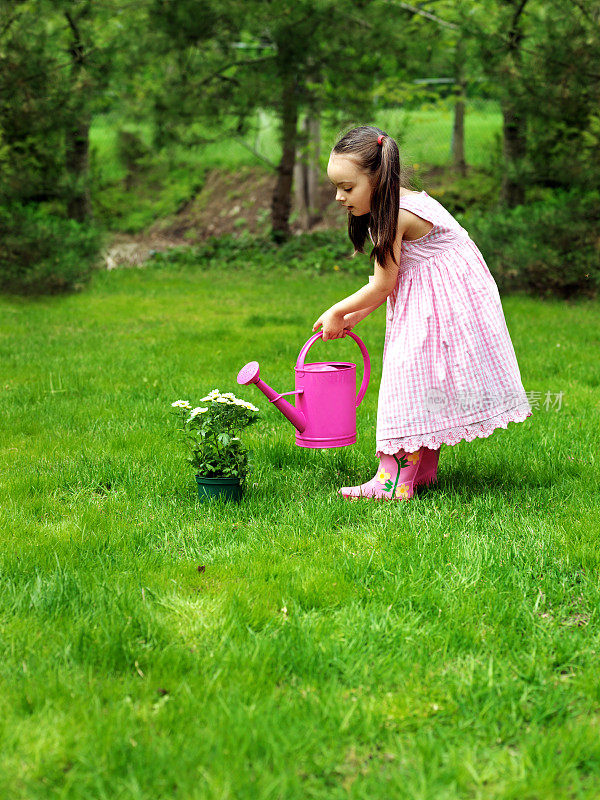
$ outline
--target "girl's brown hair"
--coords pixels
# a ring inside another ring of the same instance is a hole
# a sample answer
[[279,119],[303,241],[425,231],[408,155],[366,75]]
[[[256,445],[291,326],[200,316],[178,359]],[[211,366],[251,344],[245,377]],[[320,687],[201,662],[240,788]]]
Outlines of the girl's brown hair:
[[[380,266],[384,267],[388,257],[396,264],[393,245],[396,238],[399,207],[400,188],[401,182],[410,184],[410,174],[401,164],[398,145],[395,140],[379,128],[372,126],[360,126],[350,130],[339,140],[332,150],[332,154],[342,155],[351,158],[368,177],[371,184],[372,190],[369,214],[354,216],[348,211],[348,232],[356,252],[364,253],[364,243],[369,229],[374,245],[369,258],[376,258]],[[382,145],[377,144],[379,136],[383,136]]]

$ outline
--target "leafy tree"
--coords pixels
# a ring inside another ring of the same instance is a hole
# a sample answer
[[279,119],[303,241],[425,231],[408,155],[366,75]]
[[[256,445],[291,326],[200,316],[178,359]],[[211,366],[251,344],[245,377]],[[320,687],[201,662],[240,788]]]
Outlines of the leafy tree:
[[97,98],[107,84],[111,64],[108,43],[112,32],[108,5],[99,6],[88,0],[18,0],[10,3],[0,0],[0,225],[2,229],[0,255],[0,288],[12,291],[31,292],[63,291],[81,286],[93,267],[101,241],[99,233],[89,222],[90,207],[88,158],[90,121]]
[[[481,71],[472,55],[469,37],[465,24],[471,4],[462,0],[443,0],[430,9],[397,0],[387,0],[395,13],[410,21],[412,29],[411,45],[407,48],[406,59],[413,64],[414,77],[422,77],[423,70],[428,70],[434,76],[442,78],[451,75],[454,80],[451,90],[455,99],[452,138],[452,163],[457,171],[464,175],[466,171],[464,128],[467,87],[479,78]],[[414,88],[405,85],[402,91],[405,100],[409,100]],[[431,98],[434,102],[438,100],[440,94],[434,91]]]
[[360,0],[222,0],[204,3],[199,19],[196,2],[184,0],[176,4],[155,0],[150,14],[151,29],[161,32],[154,43],[163,52],[154,100],[160,143],[171,137],[194,144],[207,140],[199,135],[193,123],[210,121],[221,136],[240,136],[247,133],[257,108],[273,109],[278,117],[282,156],[276,167],[277,179],[272,199],[272,229],[274,238],[280,241],[288,237],[293,173],[299,141],[298,122],[303,109],[318,117],[324,113],[340,124],[370,114],[373,105],[372,88],[383,77],[400,68],[398,61],[399,46],[409,31],[389,25],[389,11],[385,3]]
[[13,3],[2,0],[0,6],[0,120],[4,153],[0,178],[0,199],[3,203],[13,199],[38,202],[51,200],[60,196],[64,178],[64,153],[62,137],[67,121],[65,110],[68,98],[68,88],[60,77],[65,65],[56,49],[52,52],[51,41],[53,33],[51,27],[42,23],[38,8],[26,0]]
[[529,60],[528,79],[524,81],[523,102],[533,111],[528,118],[527,151],[530,179],[536,183],[552,187],[578,186],[584,189],[596,189],[600,180],[600,4],[587,0],[573,0],[569,4],[569,13],[564,13],[564,3],[553,2],[539,8],[532,50],[528,55]]
[[483,0],[469,20],[468,29],[477,46],[480,63],[496,89],[503,112],[503,152],[502,201],[510,208],[524,203],[526,186],[537,183],[568,186],[575,180],[582,182],[584,173],[598,175],[590,166],[598,163],[598,103],[600,99],[599,40],[599,9],[595,0],[503,0]]
[[[0,121],[3,145],[7,154],[0,180],[0,201],[48,202],[71,219],[84,222],[90,214],[89,159],[89,129],[92,116],[103,104],[103,96],[114,74],[115,55],[128,40],[127,32],[120,20],[122,9],[118,0],[106,0],[101,4],[88,0],[0,0]],[[135,20],[136,10],[128,12],[129,19]]]

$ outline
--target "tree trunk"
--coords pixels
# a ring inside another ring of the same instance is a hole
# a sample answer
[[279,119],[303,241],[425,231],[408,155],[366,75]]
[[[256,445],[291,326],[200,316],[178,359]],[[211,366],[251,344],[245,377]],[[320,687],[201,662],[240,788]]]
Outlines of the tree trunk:
[[[454,115],[452,138],[452,160],[453,166],[463,177],[466,173],[466,165],[464,145],[464,128],[465,106],[464,94],[459,96],[455,104]],[[460,90],[464,92],[464,82]]]
[[525,200],[525,189],[519,167],[526,151],[525,120],[510,101],[505,99],[502,103],[503,125],[503,153],[506,166],[502,176],[501,197],[502,203],[510,208],[523,204]]
[[282,155],[277,174],[277,178],[272,199],[272,238],[278,243],[290,238],[289,218],[291,206],[291,194],[296,153],[298,111],[297,100],[295,92],[295,80],[292,75],[286,74],[283,83],[281,128],[282,132]]
[[464,176],[466,171],[464,127],[466,91],[466,83],[464,71],[464,45],[462,39],[459,39],[456,46],[454,61],[454,78],[457,91],[454,111],[454,115],[452,135],[452,163],[454,168],[460,174]]
[[510,208],[523,204],[525,199],[524,177],[522,171],[523,160],[527,149],[525,112],[513,98],[518,96],[518,84],[522,71],[520,46],[523,35],[520,26],[520,21],[528,0],[514,0],[510,4],[515,11],[508,30],[505,69],[504,96],[501,102],[503,121],[503,147],[504,167],[501,190],[501,202]]
[[76,21],[67,10],[65,16],[71,30],[72,37],[69,47],[71,59],[72,82],[75,94],[73,105],[72,121],[65,134],[65,164],[69,179],[69,195],[67,201],[67,216],[81,223],[90,217],[91,208],[89,186],[89,136],[90,120],[86,108],[87,86],[84,78],[85,50],[82,37]]
[[299,210],[302,228],[307,231],[323,217],[319,212],[318,191],[320,142],[320,120],[314,111],[309,111],[301,126],[301,142],[295,167],[294,176],[296,203]]
[[89,132],[90,124],[88,119],[83,117],[85,112],[81,111],[81,116],[75,122],[74,126],[66,132],[66,167],[70,177],[71,190],[67,202],[67,217],[82,223],[90,217],[91,208],[89,186]]

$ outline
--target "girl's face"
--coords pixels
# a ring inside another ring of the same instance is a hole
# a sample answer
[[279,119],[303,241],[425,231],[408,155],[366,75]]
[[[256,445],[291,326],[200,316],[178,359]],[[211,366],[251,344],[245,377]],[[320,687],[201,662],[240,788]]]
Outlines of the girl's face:
[[370,212],[370,203],[372,192],[372,187],[367,174],[360,170],[354,160],[340,154],[331,154],[327,169],[327,174],[330,180],[336,187],[336,201],[348,209],[355,216],[360,216]]

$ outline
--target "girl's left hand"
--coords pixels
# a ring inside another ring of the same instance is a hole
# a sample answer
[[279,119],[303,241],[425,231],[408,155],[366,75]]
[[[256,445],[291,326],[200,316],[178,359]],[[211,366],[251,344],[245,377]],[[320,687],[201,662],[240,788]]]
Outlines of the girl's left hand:
[[320,316],[314,324],[312,329],[315,333],[322,325],[322,338],[324,341],[330,339],[338,339],[343,337],[346,332],[345,328],[346,324],[344,320],[344,316],[330,309]]

